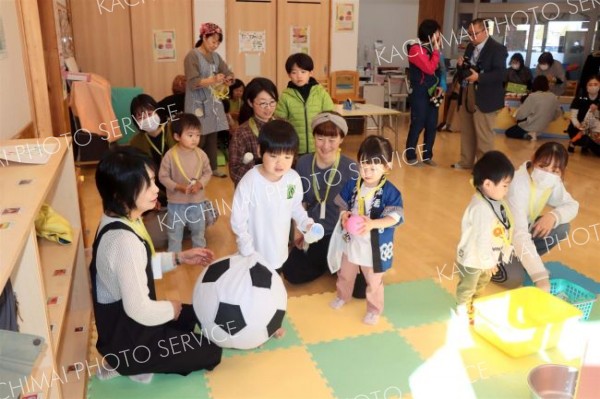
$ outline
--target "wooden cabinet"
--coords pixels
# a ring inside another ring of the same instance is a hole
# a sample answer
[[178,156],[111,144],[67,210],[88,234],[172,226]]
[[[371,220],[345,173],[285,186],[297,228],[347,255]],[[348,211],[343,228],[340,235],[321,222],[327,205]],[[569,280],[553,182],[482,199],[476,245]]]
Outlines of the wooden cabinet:
[[[246,83],[256,76],[267,77],[275,82],[280,92],[286,87],[289,80],[285,67],[285,63],[289,55],[296,52],[307,51],[314,61],[313,75],[317,80],[329,76],[330,52],[329,25],[331,0],[269,0],[261,1],[227,0],[226,7],[227,61],[237,77]],[[240,33],[265,32],[265,51],[240,51]],[[253,68],[256,64],[260,68]]]
[[[92,307],[88,269],[85,260],[74,162],[70,138],[56,138],[52,140],[17,140],[0,142],[0,146],[19,145],[23,152],[37,144],[43,145],[42,150],[52,154],[47,164],[39,165],[21,164],[3,161],[0,170],[0,211],[6,208],[21,208],[17,214],[0,214],[0,223],[10,223],[9,228],[0,229],[0,288],[10,277],[19,303],[19,332],[34,334],[44,338],[46,345],[31,375],[22,382],[24,393],[43,392],[43,399],[84,398],[88,377],[96,372],[98,366],[87,363],[87,357]],[[34,222],[41,207],[45,202],[69,221],[73,229],[73,240],[70,244],[62,245],[37,237]]]

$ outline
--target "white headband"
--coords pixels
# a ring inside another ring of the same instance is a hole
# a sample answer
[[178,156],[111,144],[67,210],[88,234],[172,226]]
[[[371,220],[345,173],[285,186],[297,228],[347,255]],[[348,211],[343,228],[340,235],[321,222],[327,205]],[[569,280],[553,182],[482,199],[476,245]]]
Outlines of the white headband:
[[334,124],[342,131],[344,136],[348,133],[348,127],[347,123],[344,118],[338,115],[331,113],[325,112],[317,115],[313,118],[311,125],[311,129],[314,130],[316,126],[328,121],[332,122]]

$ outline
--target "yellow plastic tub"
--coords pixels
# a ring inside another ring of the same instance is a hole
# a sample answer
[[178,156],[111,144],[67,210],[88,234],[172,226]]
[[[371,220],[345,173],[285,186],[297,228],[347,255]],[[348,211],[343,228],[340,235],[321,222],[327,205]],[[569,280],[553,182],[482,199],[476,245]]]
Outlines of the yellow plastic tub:
[[474,318],[474,330],[488,341],[512,357],[519,357],[555,347],[563,337],[567,337],[582,316],[582,312],[574,306],[535,287],[523,287],[474,300],[475,313]]

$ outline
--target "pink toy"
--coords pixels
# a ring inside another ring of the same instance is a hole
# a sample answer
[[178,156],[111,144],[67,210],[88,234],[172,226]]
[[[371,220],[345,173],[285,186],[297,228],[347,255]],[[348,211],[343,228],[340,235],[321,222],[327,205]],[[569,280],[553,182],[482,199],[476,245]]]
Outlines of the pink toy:
[[350,234],[357,235],[359,230],[364,224],[363,218],[357,215],[353,215],[348,218],[348,219],[346,223],[346,229]]

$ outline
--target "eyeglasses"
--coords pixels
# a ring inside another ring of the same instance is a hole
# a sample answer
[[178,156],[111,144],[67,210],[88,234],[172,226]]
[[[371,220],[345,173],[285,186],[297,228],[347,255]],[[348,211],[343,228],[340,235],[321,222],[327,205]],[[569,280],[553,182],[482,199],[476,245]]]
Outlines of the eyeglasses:
[[480,34],[481,33],[487,31],[484,29],[476,32],[475,31],[471,34],[469,35],[474,37]]
[[274,108],[277,104],[277,102],[276,101],[273,101],[269,102],[261,102],[257,104],[254,105],[256,105],[263,109]]

